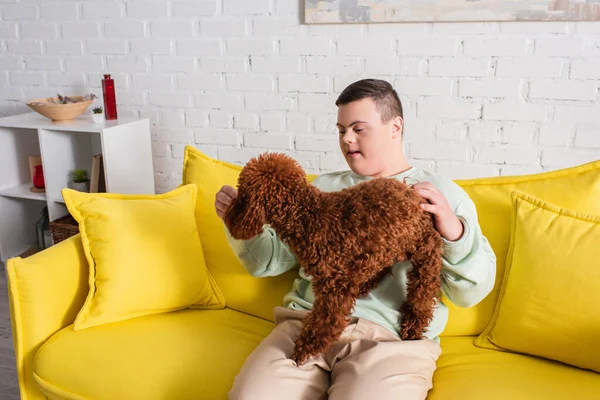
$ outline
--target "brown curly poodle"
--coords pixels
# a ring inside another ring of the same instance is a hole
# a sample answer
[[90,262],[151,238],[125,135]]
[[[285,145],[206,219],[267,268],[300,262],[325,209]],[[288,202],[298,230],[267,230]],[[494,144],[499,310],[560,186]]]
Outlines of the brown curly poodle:
[[348,323],[356,299],[367,294],[390,272],[392,264],[410,259],[413,265],[407,275],[407,298],[400,311],[402,316],[400,337],[404,340],[421,339],[433,316],[434,307],[440,295],[441,251],[441,237],[435,228],[432,216],[418,205],[424,201],[409,185],[394,179],[378,178],[336,192],[326,193],[308,183],[304,170],[293,158],[278,153],[265,153],[247,162],[238,179],[238,195],[225,211],[224,222],[235,239],[250,239],[261,232],[264,224],[269,224],[296,255],[304,271],[311,276],[315,300],[312,311],[304,318],[302,331],[295,343],[295,348],[291,358],[301,365],[308,357],[323,353],[337,340]]

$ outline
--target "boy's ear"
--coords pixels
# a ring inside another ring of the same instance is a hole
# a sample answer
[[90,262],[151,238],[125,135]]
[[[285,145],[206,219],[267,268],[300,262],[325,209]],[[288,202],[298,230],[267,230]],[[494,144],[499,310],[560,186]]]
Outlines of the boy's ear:
[[399,116],[395,116],[392,122],[393,126],[393,137],[396,138],[399,136],[402,136],[403,128],[403,121],[402,117]]

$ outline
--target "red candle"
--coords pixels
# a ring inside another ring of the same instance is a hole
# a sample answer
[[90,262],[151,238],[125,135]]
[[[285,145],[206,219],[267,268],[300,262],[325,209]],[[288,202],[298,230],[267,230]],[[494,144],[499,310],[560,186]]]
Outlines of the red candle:
[[104,111],[106,120],[113,120],[117,119],[117,114],[116,99],[114,81],[109,74],[105,74],[102,83],[104,103]]

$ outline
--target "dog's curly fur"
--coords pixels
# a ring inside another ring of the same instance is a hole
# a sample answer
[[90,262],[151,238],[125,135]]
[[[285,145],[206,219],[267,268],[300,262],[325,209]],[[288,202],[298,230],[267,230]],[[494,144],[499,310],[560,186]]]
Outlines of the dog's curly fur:
[[247,162],[238,179],[238,196],[229,205],[224,215],[224,222],[235,239],[250,239],[261,232],[264,224],[269,224],[296,255],[304,271],[311,276],[315,299],[312,311],[304,318],[302,331],[295,343],[295,348],[291,358],[301,365],[309,357],[323,353],[337,340],[348,323],[356,299],[366,295],[390,272],[392,264],[410,259],[413,266],[407,274],[407,298],[401,309],[401,339],[406,340],[421,339],[432,318],[436,301],[440,295],[441,251],[442,242],[431,215],[422,210],[419,204],[424,201],[411,187],[395,179],[377,178],[337,192],[326,193],[311,185],[300,165],[290,157],[277,153],[265,153]]

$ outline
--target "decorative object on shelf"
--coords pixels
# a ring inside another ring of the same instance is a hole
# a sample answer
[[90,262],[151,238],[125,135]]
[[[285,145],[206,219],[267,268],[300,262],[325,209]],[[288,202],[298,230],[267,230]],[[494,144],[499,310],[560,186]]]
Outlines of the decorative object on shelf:
[[103,94],[105,115],[105,120],[115,120],[119,117],[117,115],[116,98],[114,80],[112,79],[110,74],[105,74],[102,83]]
[[64,216],[53,221],[49,223],[52,240],[56,244],[66,239],[79,233],[79,228],[78,224],[74,218],[69,214]]
[[35,172],[33,177],[33,181],[34,189],[45,191],[45,185],[42,165],[36,165],[35,168]]
[[89,192],[89,183],[90,183],[88,174],[87,170],[83,169],[76,169],[71,173],[72,185],[72,189],[82,192]]
[[49,219],[48,208],[46,205],[42,210],[40,219],[35,224],[36,228],[37,246],[39,250],[44,250],[52,245],[52,239],[50,231],[50,224]]
[[106,185],[105,181],[103,159],[102,154],[98,154],[93,156],[91,173],[90,182],[90,193],[101,193],[106,192]]
[[73,119],[85,111],[97,96],[93,94],[87,94],[84,96],[63,96],[58,93],[57,97],[47,98],[32,100],[26,103],[29,107],[38,113],[54,121],[67,121]]
[[32,185],[30,189],[33,192],[37,193],[41,193],[45,192],[45,184],[44,177],[43,173],[42,160],[40,156],[29,156],[29,161],[30,173]]
[[505,0],[476,1],[472,0],[440,1],[406,0],[360,0],[341,0],[335,1],[305,0],[305,22],[309,24],[314,23],[417,22],[444,21],[442,22],[456,21],[600,21],[600,8],[597,1],[565,0],[542,1],[534,0],[525,0],[521,1]]
[[104,117],[103,108],[99,106],[98,107],[94,107],[92,110],[92,118],[94,123],[100,123],[104,121]]

